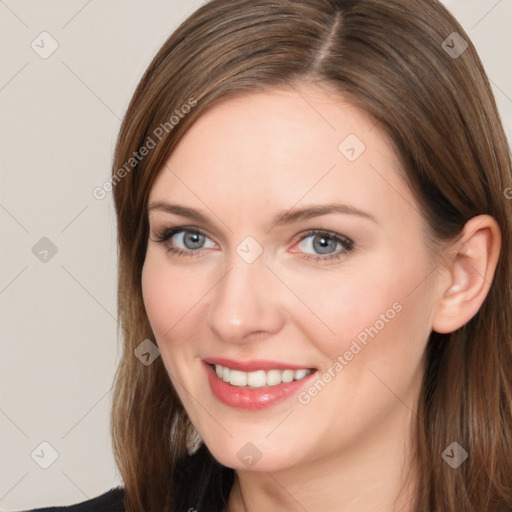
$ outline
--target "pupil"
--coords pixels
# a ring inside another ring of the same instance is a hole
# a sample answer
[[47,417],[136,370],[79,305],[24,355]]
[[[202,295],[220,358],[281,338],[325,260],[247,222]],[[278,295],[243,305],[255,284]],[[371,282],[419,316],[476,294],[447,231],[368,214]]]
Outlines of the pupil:
[[[313,244],[315,248],[319,253],[324,254],[331,252],[330,249],[336,248],[335,247],[336,242],[332,239],[322,235],[318,235],[314,238],[314,242]],[[334,242],[334,247],[332,246]],[[318,242],[318,244],[315,243]]]
[[189,249],[193,249],[198,248],[202,245],[202,235],[199,233],[190,233],[185,236],[184,241],[185,246]]

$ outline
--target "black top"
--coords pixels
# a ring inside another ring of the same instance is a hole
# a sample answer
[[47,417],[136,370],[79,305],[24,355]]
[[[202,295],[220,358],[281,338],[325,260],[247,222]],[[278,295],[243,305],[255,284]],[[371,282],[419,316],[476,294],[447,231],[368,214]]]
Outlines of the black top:
[[66,506],[60,506],[34,509],[24,512],[125,512],[124,503],[123,505],[124,489],[119,487],[118,488],[114,488],[99,496],[77,504]]

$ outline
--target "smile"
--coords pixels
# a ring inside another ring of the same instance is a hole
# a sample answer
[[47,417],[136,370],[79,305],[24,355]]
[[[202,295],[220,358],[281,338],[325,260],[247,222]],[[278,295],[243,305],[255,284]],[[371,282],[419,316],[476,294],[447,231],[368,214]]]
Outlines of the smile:
[[210,389],[214,397],[224,404],[234,408],[256,411],[273,406],[287,399],[297,395],[317,373],[317,369],[311,368],[287,368],[283,365],[284,369],[274,367],[267,369],[257,369],[256,363],[240,365],[238,366],[253,366],[250,371],[246,371],[203,360],[203,364]]

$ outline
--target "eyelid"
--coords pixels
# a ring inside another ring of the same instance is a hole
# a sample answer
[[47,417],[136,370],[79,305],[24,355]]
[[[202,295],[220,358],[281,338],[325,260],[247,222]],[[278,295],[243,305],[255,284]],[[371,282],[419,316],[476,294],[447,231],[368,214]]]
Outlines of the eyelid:
[[217,245],[218,245],[216,241],[204,230],[195,226],[187,226],[181,225],[179,226],[170,226],[152,230],[154,237],[153,241],[158,242],[164,243],[177,234],[181,232],[187,232],[198,233],[204,236],[209,239]]
[[325,229],[314,228],[304,231],[298,234],[292,239],[293,243],[299,243],[304,240],[311,236],[318,235],[324,235],[335,240],[350,246],[352,246],[354,243],[350,238],[345,235]]

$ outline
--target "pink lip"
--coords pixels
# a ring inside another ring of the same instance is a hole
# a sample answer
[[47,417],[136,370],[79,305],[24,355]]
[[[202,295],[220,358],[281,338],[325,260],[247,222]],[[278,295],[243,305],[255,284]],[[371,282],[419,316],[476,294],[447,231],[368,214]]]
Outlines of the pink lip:
[[273,361],[263,360],[237,361],[225,358],[220,358],[214,357],[212,358],[207,358],[202,360],[209,364],[216,364],[233,369],[247,372],[259,370],[264,370],[266,371],[274,369],[278,369],[282,370],[291,369],[295,370],[300,369],[307,369],[310,367],[303,365],[297,365]]
[[[217,376],[214,367],[203,360],[203,365],[207,374],[208,381],[213,394],[222,402],[227,405],[233,407],[248,410],[260,410],[275,405],[284,400],[294,395],[312,379],[317,374],[316,370],[302,379],[288,383],[282,383],[278,385],[253,389],[234,386],[224,381]],[[258,369],[264,369],[260,365]],[[224,365],[220,362],[214,364],[219,364]]]

